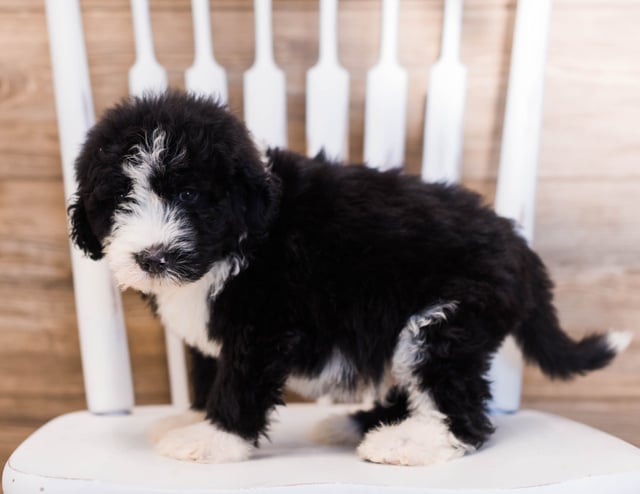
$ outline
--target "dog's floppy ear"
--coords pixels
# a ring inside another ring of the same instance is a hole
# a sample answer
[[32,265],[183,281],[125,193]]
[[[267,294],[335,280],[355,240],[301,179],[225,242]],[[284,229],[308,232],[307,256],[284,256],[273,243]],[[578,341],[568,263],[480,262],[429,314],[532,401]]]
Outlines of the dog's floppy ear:
[[92,259],[97,260],[103,258],[102,246],[100,242],[93,232],[89,223],[84,205],[82,199],[76,195],[74,202],[69,206],[68,210],[71,226],[70,236],[74,243]]
[[242,203],[240,207],[243,218],[244,226],[243,230],[247,233],[248,239],[261,239],[267,232],[269,225],[277,210],[278,198],[280,194],[280,184],[278,179],[270,174],[260,161],[242,167],[236,182],[239,188],[240,199]]

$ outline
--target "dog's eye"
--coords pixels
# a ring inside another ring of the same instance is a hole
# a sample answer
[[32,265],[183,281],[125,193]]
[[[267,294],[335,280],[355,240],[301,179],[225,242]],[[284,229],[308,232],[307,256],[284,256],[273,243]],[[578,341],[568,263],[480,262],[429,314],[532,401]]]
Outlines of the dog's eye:
[[199,195],[197,191],[189,190],[184,190],[179,193],[177,197],[180,202],[188,204],[192,204],[193,203],[198,199]]

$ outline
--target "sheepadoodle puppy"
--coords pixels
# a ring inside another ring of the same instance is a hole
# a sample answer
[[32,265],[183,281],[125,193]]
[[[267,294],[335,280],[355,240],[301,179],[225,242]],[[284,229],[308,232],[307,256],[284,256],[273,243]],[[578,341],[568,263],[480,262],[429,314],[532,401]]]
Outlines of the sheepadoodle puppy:
[[222,106],[210,100],[172,92],[124,101],[107,112],[90,132],[77,160],[78,193],[70,209],[73,241],[93,259],[105,257],[119,285],[136,289],[149,296],[164,325],[193,348],[194,412],[168,424],[156,436],[158,452],[177,459],[212,463],[246,460],[268,429],[270,411],[281,402],[285,386],[312,398],[326,393],[353,397],[372,390],[378,398],[372,408],[342,417],[333,417],[320,426],[326,440],[357,442],[360,457],[378,463],[424,465],[454,459],[481,446],[494,430],[486,412],[490,391],[487,375],[491,360],[506,335],[513,334],[525,356],[550,376],[563,379],[605,366],[627,341],[619,334],[593,335],[574,342],[560,329],[552,301],[552,284],[541,261],[514,230],[513,223],[496,215],[477,194],[456,186],[426,183],[396,171],[380,172],[361,166],[332,164],[321,156],[312,159],[278,148],[261,155],[244,125]]

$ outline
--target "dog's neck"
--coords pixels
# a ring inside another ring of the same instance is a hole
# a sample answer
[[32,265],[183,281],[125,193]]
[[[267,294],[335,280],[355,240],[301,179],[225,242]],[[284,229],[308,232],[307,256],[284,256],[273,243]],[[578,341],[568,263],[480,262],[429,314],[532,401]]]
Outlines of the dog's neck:
[[197,281],[186,284],[163,288],[154,294],[158,313],[166,329],[184,340],[187,345],[198,348],[203,354],[216,357],[221,349],[219,342],[210,339],[208,328],[211,303],[223,289],[226,283],[243,269],[244,264],[242,260],[235,256],[229,256],[222,260],[215,262],[207,273]]

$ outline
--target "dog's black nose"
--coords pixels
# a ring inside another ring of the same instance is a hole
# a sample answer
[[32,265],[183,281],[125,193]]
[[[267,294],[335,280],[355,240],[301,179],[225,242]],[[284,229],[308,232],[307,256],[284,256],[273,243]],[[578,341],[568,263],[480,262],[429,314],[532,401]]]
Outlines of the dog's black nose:
[[139,252],[134,255],[135,260],[142,270],[151,274],[160,274],[166,271],[168,265],[167,262],[167,253],[160,248],[152,247]]

